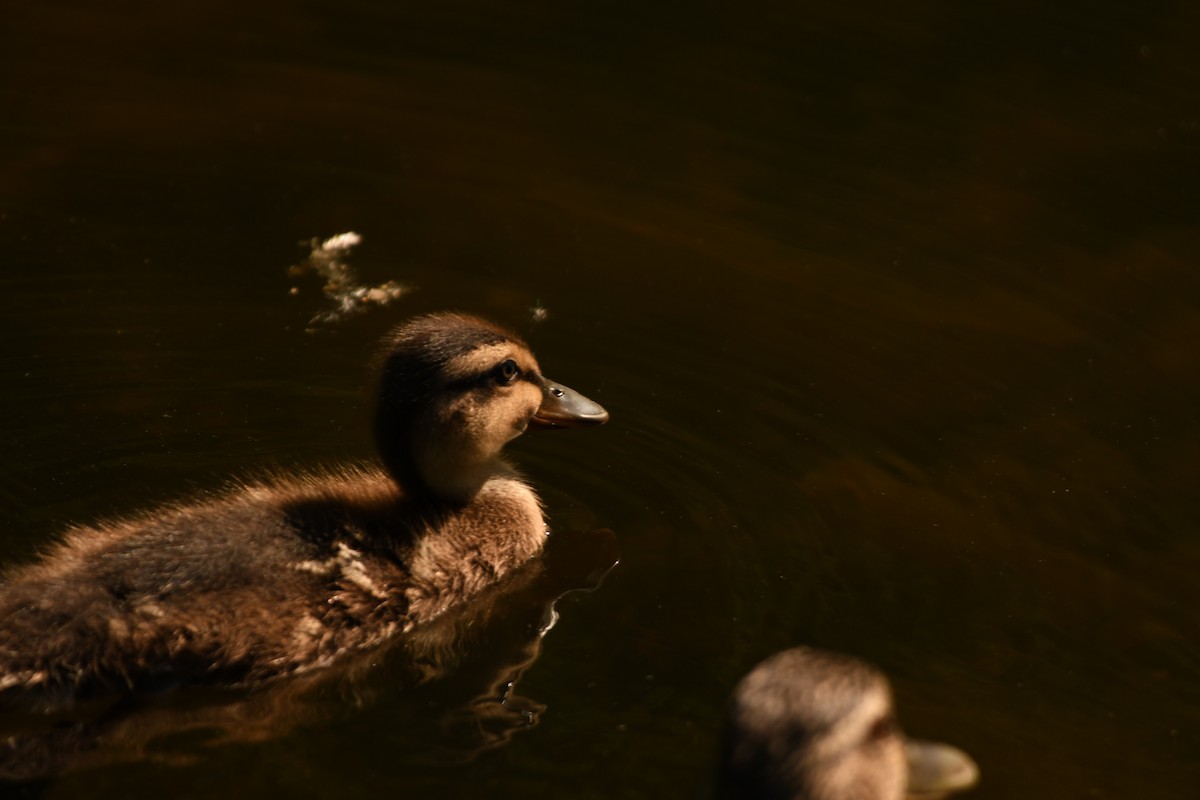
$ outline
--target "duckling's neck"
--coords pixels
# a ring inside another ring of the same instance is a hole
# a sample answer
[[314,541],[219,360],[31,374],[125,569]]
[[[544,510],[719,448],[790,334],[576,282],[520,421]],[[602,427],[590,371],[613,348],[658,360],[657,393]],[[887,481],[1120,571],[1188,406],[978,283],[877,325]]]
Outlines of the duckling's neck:
[[378,451],[387,470],[409,499],[417,503],[433,505],[467,506],[491,479],[504,477],[511,478],[518,477],[514,469],[495,453],[480,452],[461,441],[460,437],[419,424],[406,424],[383,417],[377,421],[376,437]]
[[498,478],[514,478],[518,476],[509,464],[498,457],[474,463],[461,461],[443,452],[432,450],[418,457],[419,480],[424,489],[433,497],[451,505],[467,506],[489,481]]

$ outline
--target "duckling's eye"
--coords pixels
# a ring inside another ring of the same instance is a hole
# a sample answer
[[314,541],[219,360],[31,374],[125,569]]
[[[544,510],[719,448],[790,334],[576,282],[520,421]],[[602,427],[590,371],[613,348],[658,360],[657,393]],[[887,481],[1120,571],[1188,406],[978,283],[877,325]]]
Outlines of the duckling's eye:
[[512,383],[520,374],[520,370],[515,361],[510,358],[500,364],[496,369],[496,379],[498,383],[506,385]]
[[899,726],[894,716],[889,714],[876,720],[868,732],[867,737],[868,741],[877,741],[891,737],[895,735],[899,732]]

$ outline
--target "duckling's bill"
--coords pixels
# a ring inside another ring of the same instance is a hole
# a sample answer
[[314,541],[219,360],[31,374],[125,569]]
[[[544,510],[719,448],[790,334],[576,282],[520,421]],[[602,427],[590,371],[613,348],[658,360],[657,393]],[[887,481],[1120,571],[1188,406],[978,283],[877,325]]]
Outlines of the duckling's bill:
[[977,783],[979,776],[978,767],[969,755],[955,747],[939,743],[911,740],[905,742],[908,765],[908,784],[906,794],[907,800],[934,800],[971,787]]
[[530,422],[530,429],[545,429],[571,427],[588,427],[605,423],[609,417],[608,413],[603,407],[576,391],[562,384],[547,380],[544,384],[544,400]]

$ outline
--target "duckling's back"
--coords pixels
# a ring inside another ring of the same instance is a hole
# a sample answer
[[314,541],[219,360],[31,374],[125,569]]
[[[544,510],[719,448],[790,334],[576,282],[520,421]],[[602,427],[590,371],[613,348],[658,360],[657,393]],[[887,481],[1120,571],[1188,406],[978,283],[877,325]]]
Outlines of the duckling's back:
[[249,684],[326,664],[342,652],[371,646],[431,619],[498,580],[540,552],[546,534],[540,508],[532,492],[516,476],[490,480],[471,504],[454,508],[431,508],[408,501],[384,471],[366,468],[242,488],[215,499],[100,526],[75,529],[42,561],[12,571],[0,588],[0,702],[50,709],[90,695],[195,682]]
[[[408,532],[392,530],[378,542],[389,515],[394,520],[400,498],[383,474],[363,474],[335,491],[314,491],[305,482],[281,488],[249,487],[206,503],[182,506],[145,517],[70,531],[65,541],[40,562],[13,571],[0,589],[0,692],[6,698],[49,707],[80,697],[114,690],[204,680],[241,684],[318,665],[342,649],[358,647],[387,636],[407,611],[404,594],[385,590],[406,583],[401,559],[370,556],[381,547],[400,550]],[[344,496],[346,485],[354,486],[355,503]]]

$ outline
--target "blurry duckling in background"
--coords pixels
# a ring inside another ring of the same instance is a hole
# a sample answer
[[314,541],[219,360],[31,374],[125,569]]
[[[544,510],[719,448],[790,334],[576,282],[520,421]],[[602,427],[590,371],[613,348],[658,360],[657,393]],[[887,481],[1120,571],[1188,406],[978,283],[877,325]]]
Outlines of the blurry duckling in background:
[[933,800],[975,785],[979,772],[971,758],[955,747],[906,739],[896,721],[889,682],[879,670],[848,656],[802,647],[784,651],[762,662],[739,683],[730,701],[724,734],[720,781],[721,797],[762,800],[900,800],[905,797]]
[[444,313],[417,318],[395,329],[382,343],[375,439],[384,468],[361,466],[243,486],[206,501],[163,508],[123,520],[73,529],[39,562],[10,571],[0,590],[0,702],[43,710],[64,706],[79,698],[193,682],[248,685],[327,664],[342,653],[371,646],[428,621],[503,578],[542,550],[547,528],[537,495],[499,455],[504,445],[530,427],[550,428],[601,425],[609,416],[597,403],[545,378],[527,345],[510,332],[472,316]]

